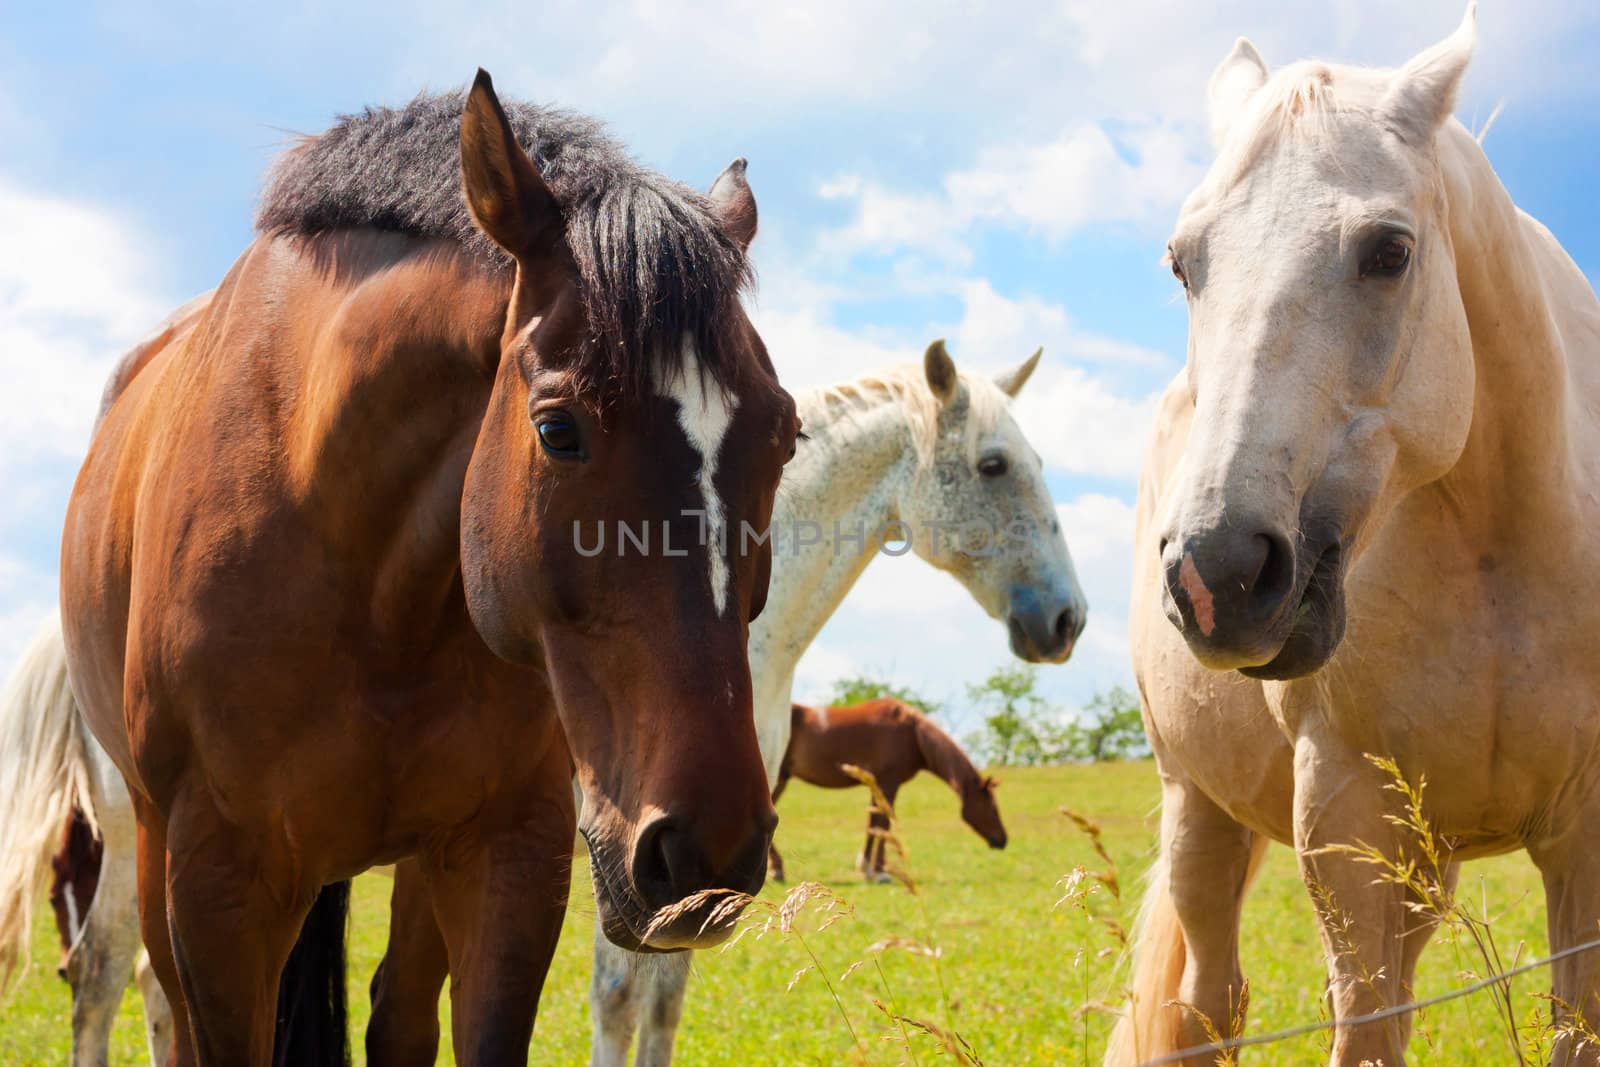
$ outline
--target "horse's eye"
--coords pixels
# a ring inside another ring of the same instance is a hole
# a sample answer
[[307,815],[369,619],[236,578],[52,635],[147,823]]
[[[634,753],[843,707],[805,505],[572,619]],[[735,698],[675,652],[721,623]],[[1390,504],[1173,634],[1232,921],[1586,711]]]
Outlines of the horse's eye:
[[535,427],[545,453],[557,458],[568,459],[581,457],[582,448],[581,438],[576,424],[568,415],[554,414],[542,418]]
[[1383,240],[1361,265],[1361,276],[1376,275],[1390,277],[1397,276],[1405,270],[1411,257],[1411,247],[1408,241],[1398,237],[1391,237]]
[[1174,276],[1183,286],[1187,291],[1188,285],[1188,280],[1181,264],[1175,255],[1169,254],[1170,267]]
[[992,478],[1003,476],[1008,471],[1008,464],[1006,458],[1000,455],[989,455],[979,460],[977,469],[981,476]]

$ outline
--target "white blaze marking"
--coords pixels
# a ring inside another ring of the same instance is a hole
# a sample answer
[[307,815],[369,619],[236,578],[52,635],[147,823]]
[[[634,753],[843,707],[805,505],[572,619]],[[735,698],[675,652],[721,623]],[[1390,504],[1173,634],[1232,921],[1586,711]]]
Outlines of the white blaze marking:
[[721,444],[731,423],[737,401],[707,376],[690,339],[685,338],[682,372],[673,378],[665,394],[678,403],[678,419],[689,443],[701,459],[698,481],[705,514],[702,528],[705,533],[710,583],[714,605],[719,616],[725,611],[730,573],[724,550],[726,538],[726,518],[724,508],[714,484]]

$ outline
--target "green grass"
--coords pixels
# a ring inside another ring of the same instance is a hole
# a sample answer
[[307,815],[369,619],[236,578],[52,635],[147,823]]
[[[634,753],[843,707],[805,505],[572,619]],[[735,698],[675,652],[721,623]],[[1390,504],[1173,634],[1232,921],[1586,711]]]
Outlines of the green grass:
[[[1076,865],[1099,865],[1082,834],[1057,812],[1066,805],[1099,821],[1123,882],[1125,899],[1118,905],[1102,892],[1090,900],[1095,911],[1131,925],[1144,870],[1152,856],[1158,789],[1152,765],[1142,763],[1002,771],[999,798],[1012,840],[1006,852],[992,852],[958,821],[956,799],[940,783],[923,775],[900,794],[901,828],[923,896],[921,904],[900,886],[865,886],[851,868],[864,829],[864,790],[826,792],[795,783],[782,799],[780,839],[792,882],[810,878],[829,884],[855,907],[851,917],[805,940],[820,959],[875,1063],[903,1062],[869,996],[884,997],[877,971],[869,965],[838,981],[869,944],[894,935],[939,945],[952,1023],[989,1065],[1098,1062],[1111,1021],[1080,1006],[1114,996],[1121,980],[1111,935],[1076,908],[1056,906],[1059,880]],[[849,1061],[852,1043],[837,1007],[815,972],[785,989],[808,961],[800,944],[774,935],[698,955],[679,1042],[681,1064],[836,1064]],[[1251,980],[1250,1033],[1272,1030],[1319,1017],[1323,970],[1312,914],[1289,850],[1275,846],[1245,909],[1244,965]],[[593,910],[585,861],[579,859],[565,932],[542,1001],[531,1062],[562,1064],[585,1062],[588,1045],[587,991]],[[56,951],[47,908],[41,908],[35,932],[35,961],[24,985],[0,1007],[0,1065],[65,1063],[70,1035],[67,988],[54,974]],[[1509,957],[1520,943],[1524,960],[1544,952],[1543,905],[1537,875],[1523,856],[1469,864],[1459,890],[1467,901],[1487,900],[1497,937]],[[1509,1061],[1509,1049],[1482,995],[1429,1011],[1411,1048],[1414,1065]],[[367,1016],[366,983],[382,951],[390,881],[370,875],[356,882],[351,943],[351,1002],[357,1035]],[[905,1014],[942,1024],[946,1021],[935,970],[927,958],[889,950],[881,958],[895,1001]],[[1439,939],[1423,960],[1419,996],[1457,987],[1462,969],[1483,970],[1468,948]],[[115,1037],[113,1064],[144,1062],[138,995],[128,995]],[[1298,1064],[1317,1061],[1324,1045],[1310,1037],[1246,1054],[1246,1063]],[[1516,987],[1523,1012],[1548,976],[1535,973]],[[914,1045],[924,1063],[934,1058],[925,1038]],[[779,901],[783,887],[768,886],[762,897]]]

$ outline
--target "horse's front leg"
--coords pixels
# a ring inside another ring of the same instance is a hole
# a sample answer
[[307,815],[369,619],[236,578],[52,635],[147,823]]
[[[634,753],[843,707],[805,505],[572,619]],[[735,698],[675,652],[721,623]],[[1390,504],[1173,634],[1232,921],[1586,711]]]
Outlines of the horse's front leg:
[[593,974],[590,999],[593,1033],[590,1067],[627,1067],[629,1050],[638,1035],[633,1067],[666,1067],[671,1061],[692,959],[691,952],[644,955],[625,950],[608,941],[596,923]]
[[[185,783],[165,820],[158,813],[140,814],[140,915],[153,966],[167,991],[179,1026],[177,1060],[180,1067],[266,1067],[273,1062],[281,978],[306,918],[321,899],[318,887],[299,880],[286,840],[242,832],[224,819],[206,784]],[[320,1025],[340,1023],[324,991],[320,1001],[313,994],[334,972],[334,960],[343,954],[343,922],[335,931],[324,925],[308,943],[307,971],[291,1009],[311,1025],[295,1028],[302,1041],[292,1063],[330,1063],[342,1053],[343,1033]]]
[[[863,856],[863,872],[869,882],[886,883],[892,879],[886,871],[886,858],[889,845],[887,838],[892,829],[889,814],[879,810],[875,802],[869,817],[867,839]],[[881,786],[885,799],[892,809],[897,797],[898,784]]]
[[551,787],[518,808],[527,814],[521,823],[488,834],[468,828],[445,848],[420,857],[434,914],[446,949],[451,982],[452,1036],[457,1063],[463,1067],[496,1067],[526,1063],[538,1002],[561,929],[568,894],[575,816],[564,749],[548,777]]
[[389,942],[370,986],[372,1012],[365,1039],[368,1061],[374,1067],[429,1067],[436,1062],[439,1039],[438,1000],[449,970],[447,951],[433,913],[427,881],[416,860],[408,859],[396,864],[391,902]]
[[[1319,726],[1314,733],[1300,736],[1295,745],[1295,843],[1302,875],[1317,913],[1328,964],[1333,1015],[1337,1021],[1365,1015],[1404,1003],[1404,936],[1416,923],[1406,915],[1404,889],[1374,880],[1373,865],[1341,850],[1352,845],[1375,849],[1399,863],[1408,847],[1385,817],[1389,813],[1382,773]],[[1337,1067],[1357,1067],[1366,1062],[1402,1067],[1406,1029],[1398,1016],[1358,1026],[1341,1025],[1335,1030],[1331,1061]]]
[[[1529,853],[1541,870],[1546,890],[1549,949],[1554,953],[1594,940],[1600,916],[1600,859],[1587,835],[1594,824],[1593,817],[1574,819],[1578,832],[1561,842],[1543,842],[1530,846]],[[1550,1063],[1592,1067],[1600,1063],[1600,1047],[1592,1036],[1600,1031],[1600,950],[1588,950],[1559,960],[1552,966],[1552,988],[1557,1038]]]
[[591,1067],[627,1067],[629,1053],[639,1022],[640,1007],[646,982],[640,955],[619,947],[608,940],[597,921],[594,930],[594,966],[591,984],[590,1001],[592,1030]]
[[671,1063],[676,1033],[681,1018],[692,958],[692,952],[684,951],[658,957],[648,969],[642,1015],[639,1025],[634,1067],[667,1067]]

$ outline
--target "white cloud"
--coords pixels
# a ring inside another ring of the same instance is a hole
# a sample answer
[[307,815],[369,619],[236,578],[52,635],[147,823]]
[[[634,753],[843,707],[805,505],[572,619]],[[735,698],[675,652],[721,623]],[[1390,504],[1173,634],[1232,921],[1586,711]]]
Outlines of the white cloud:
[[973,355],[1005,367],[1019,362],[1037,347],[1044,346],[1046,364],[1068,362],[1158,369],[1172,366],[1174,361],[1162,353],[1146,347],[1079,328],[1063,306],[1027,294],[1013,299],[997,292],[986,278],[962,281],[958,287],[964,306],[963,319],[951,330],[951,341],[958,360]]
[[972,169],[953,173],[944,183],[952,205],[963,215],[1023,226],[1057,239],[1086,224],[1112,222],[1148,223],[1164,219],[1201,177],[1202,170],[1192,137],[1171,125],[1147,125],[1130,130],[1115,139],[1101,125],[1083,124],[1069,128],[1052,141],[1037,145],[1019,144],[986,148]]
[[856,213],[850,222],[820,239],[823,247],[833,251],[884,254],[912,248],[964,264],[972,255],[960,239],[979,223],[991,223],[1061,240],[1087,224],[1153,224],[1168,218],[1203,174],[1203,143],[1193,131],[1164,123],[1139,125],[1114,137],[1103,125],[1080,122],[1044,143],[1019,142],[983,148],[972,167],[947,174],[938,192],[898,192],[855,175],[838,176],[818,187],[823,198],[853,201]]
[[[0,353],[0,480],[8,504],[0,516],[0,535],[24,535],[32,543],[53,544],[78,461],[86,447],[104,382],[120,353],[159,322],[170,306],[152,279],[159,277],[138,234],[115,215],[96,207],[23,190],[0,175]],[[55,557],[49,550],[42,559],[7,551],[0,558],[0,664],[13,661],[56,598]]]
[[0,175],[0,318],[0,376],[7,386],[0,393],[0,474],[7,475],[19,464],[41,456],[76,457],[86,446],[102,385],[120,353],[159,322],[170,306],[156,291],[148,252],[137,234],[118,218],[96,207],[21,190]]
[[1082,570],[1111,568],[1127,572],[1125,564],[1130,564],[1135,527],[1135,512],[1133,506],[1115,497],[1097,493],[1088,493],[1068,502],[1057,504],[1057,512],[1077,565]]
[[[926,0],[911,14],[895,0],[820,0],[800,6],[711,0],[692,9],[655,0],[559,0],[535,6],[509,1],[479,5],[469,20],[436,3],[413,0],[399,8],[388,2],[365,16],[306,9],[278,31],[299,40],[338,38],[351,25],[362,26],[365,50],[383,55],[371,76],[386,79],[390,99],[401,99],[422,84],[459,84],[477,63],[491,68],[500,84],[543,99],[558,99],[668,137],[696,121],[727,130],[782,129],[798,115],[880,116],[881,139],[888,150],[928,135],[927,125],[906,117],[927,114],[986,143],[1047,143],[1065,129],[1106,119],[1203,124],[1206,78],[1241,33],[1253,37],[1274,64],[1318,54],[1357,63],[1394,65],[1446,35],[1461,17],[1465,0],[1301,0],[1238,0],[1225,4],[1174,4],[1167,0],[1059,0],[975,5],[955,0]],[[1558,93],[1595,97],[1582,30],[1600,26],[1593,0],[1528,0],[1481,8],[1482,45],[1468,89],[1470,104],[1514,94],[1514,103]],[[159,43],[195,35],[193,14],[177,18],[149,4],[123,17],[131,34]],[[239,48],[243,19],[217,15],[231,23],[224,47]],[[807,127],[823,159],[836,148],[816,126]]]
[[861,675],[866,669],[851,656],[818,639],[807,650],[796,667],[792,699],[809,704],[825,701],[835,681]]
[[1047,466],[1072,473],[1131,479],[1137,476],[1158,400],[1157,393],[1135,398],[1119,394],[1104,381],[1075,365],[1042,365],[1014,405],[1016,417]]
[[908,359],[920,351],[894,338],[875,339],[863,332],[844,330],[825,321],[826,305],[780,310],[753,309],[752,319],[769,351],[783,383],[791,392],[859,377],[869,371]]
[[6,675],[32,639],[41,621],[54,605],[56,594],[56,584],[53,573],[48,573],[12,555],[0,553],[0,676]]

